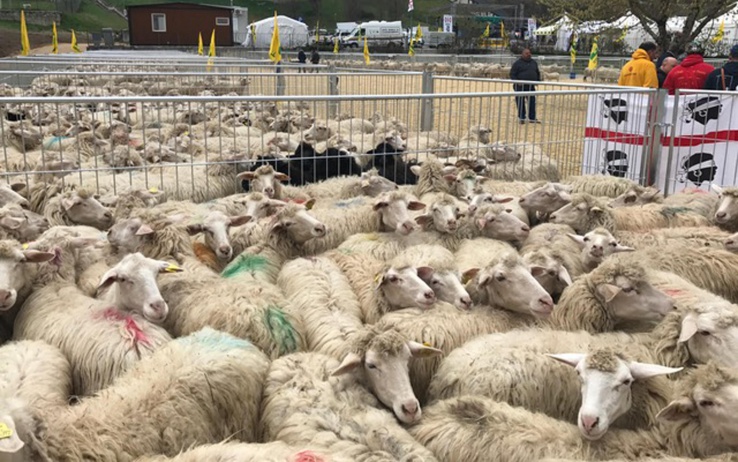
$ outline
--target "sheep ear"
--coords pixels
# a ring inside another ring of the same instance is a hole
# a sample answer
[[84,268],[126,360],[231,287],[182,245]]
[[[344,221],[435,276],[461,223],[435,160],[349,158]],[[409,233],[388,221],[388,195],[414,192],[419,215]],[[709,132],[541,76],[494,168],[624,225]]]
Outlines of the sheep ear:
[[567,269],[562,265],[559,270],[558,275],[559,280],[563,282],[568,286],[572,285],[573,282]]
[[604,211],[601,207],[595,206],[594,206],[590,208],[590,211],[597,214],[605,212]]
[[443,356],[443,351],[439,349],[434,348],[427,344],[422,344],[411,340],[406,343],[409,348],[413,357],[418,358],[432,357],[439,356]]
[[24,220],[23,219],[7,216],[0,219],[0,225],[6,229],[13,230],[18,229],[22,225]]
[[466,284],[474,278],[479,273],[480,269],[481,268],[471,268],[463,273],[462,275],[462,279],[461,280],[464,285]]
[[541,276],[547,272],[546,268],[542,266],[536,265],[534,265],[529,268],[531,274],[535,277]]
[[149,226],[145,224],[142,224],[138,229],[135,235],[140,236],[148,235],[154,233],[154,230]]
[[[15,424],[11,418],[10,420],[0,421],[0,426],[4,431],[4,438],[0,439],[0,454],[11,454],[9,460],[14,458],[12,454],[17,453],[25,446],[25,443],[21,440],[15,427]],[[5,456],[1,458],[5,461]]]
[[[476,181],[480,183],[482,183],[488,180],[489,180],[489,178],[485,176],[479,175],[476,176]],[[476,172],[474,173],[480,173],[478,172],[474,171]]]
[[457,167],[452,165],[447,165],[442,168],[442,174],[445,175],[455,175],[457,172]]
[[507,203],[513,201],[514,197],[510,196],[505,196],[501,197],[497,196],[495,196],[494,195],[493,200],[495,203]]
[[248,215],[244,215],[242,216],[233,216],[229,217],[229,226],[233,227],[237,227],[245,224],[249,222],[252,218],[252,217]]
[[250,171],[239,173],[236,177],[238,179],[251,181],[254,180],[255,176],[255,172],[251,171]]
[[446,174],[448,175],[444,175],[443,178],[446,182],[451,183],[455,181],[456,181],[457,177],[455,174]]
[[629,368],[634,379],[640,380],[661,375],[673,374],[681,371],[684,367],[673,368],[655,364],[635,362],[630,362]]
[[415,222],[420,225],[424,227],[428,226],[433,223],[433,218],[431,215],[425,214],[426,215],[421,215],[415,218]]
[[408,210],[415,211],[422,210],[426,208],[426,204],[423,203],[418,201],[410,201],[408,204]]
[[419,177],[421,172],[421,166],[417,165],[414,165],[410,166],[410,169],[413,174]]
[[614,250],[616,253],[619,252],[624,252],[635,251],[636,249],[632,247],[624,246],[619,243],[618,243],[615,248]]
[[653,189],[651,190],[646,192],[643,196],[645,199],[650,199],[648,200],[655,198],[661,191],[658,189]]
[[627,203],[631,203],[636,202],[637,198],[637,196],[635,195],[626,195],[624,199],[624,202]]
[[26,184],[24,183],[13,183],[15,184],[11,184],[10,187],[13,191],[18,192],[26,188]]
[[718,185],[713,183],[712,185],[711,183],[711,189],[719,195],[723,193],[723,189],[722,187]]
[[197,234],[203,232],[205,228],[202,224],[191,224],[186,227],[188,234],[192,236]]
[[111,286],[113,284],[118,281],[118,277],[117,270],[114,268],[107,271],[103,276],[100,282],[97,287],[96,292],[96,296],[100,294],[100,292]]
[[65,211],[67,211],[72,208],[75,204],[75,200],[71,198],[64,198],[61,200],[61,204]]
[[36,263],[46,262],[52,260],[55,256],[55,254],[51,252],[44,252],[36,250],[25,250],[22,252],[24,256],[23,262]]
[[289,179],[291,178],[287,175],[281,172],[275,172],[274,174],[274,178],[278,180],[283,182],[291,180]]
[[698,329],[697,321],[696,317],[692,314],[687,314],[682,321],[681,330],[680,335],[678,339],[678,343],[682,343],[686,342],[690,339],[697,333]]
[[275,199],[269,199],[269,205],[273,207],[283,207],[287,205],[287,203],[281,200]]
[[487,224],[487,222],[486,218],[482,217],[483,218],[478,218],[476,221],[477,227],[481,230],[485,228]]
[[558,192],[558,195],[560,199],[567,202],[571,202],[572,199],[570,194],[566,191],[562,191],[564,190]]
[[585,245],[584,236],[582,236],[570,233],[565,234],[582,247]]
[[416,270],[417,274],[419,278],[425,281],[431,279],[434,273],[434,269],[431,267],[425,266],[421,266],[423,267],[417,267]]
[[340,365],[331,374],[332,376],[336,376],[344,374],[352,371],[356,368],[362,364],[362,357],[350,351],[344,358]]
[[604,297],[606,303],[610,303],[621,291],[621,288],[617,286],[612,284],[605,283],[597,286],[598,293]]
[[546,356],[565,364],[570,366],[575,367],[586,357],[586,354],[580,353],[565,353],[563,354],[546,354]]
[[659,420],[675,422],[691,419],[695,411],[695,408],[692,400],[686,397],[682,397],[673,401],[659,412],[655,417]]
[[388,202],[384,200],[381,200],[374,203],[373,208],[374,211],[378,211],[381,208],[386,207],[390,204]]
[[314,198],[312,198],[307,201],[304,204],[307,210],[311,210],[314,206],[316,201]]

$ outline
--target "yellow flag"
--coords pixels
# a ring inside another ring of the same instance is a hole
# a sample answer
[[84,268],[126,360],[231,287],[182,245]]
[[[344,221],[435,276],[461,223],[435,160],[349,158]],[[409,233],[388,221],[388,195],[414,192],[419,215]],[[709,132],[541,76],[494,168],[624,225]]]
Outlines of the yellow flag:
[[721,20],[721,22],[719,26],[719,28],[715,36],[712,40],[713,43],[717,43],[723,40],[724,34],[724,20]]
[[365,64],[368,65],[370,64],[370,57],[366,34],[364,37],[364,46],[363,53],[365,61]]
[[274,26],[273,33],[270,46],[269,55],[270,60],[276,63],[280,62],[282,60],[281,53],[281,49],[278,26],[277,13],[275,10],[274,19]]
[[76,35],[74,29],[72,29],[71,32],[71,46],[72,50],[76,53],[81,53],[81,51],[78,46],[77,41]]
[[334,47],[333,52],[334,54],[338,54],[339,52],[339,39],[337,36],[334,40]]
[[416,30],[415,39],[416,41],[422,38],[423,36],[420,23],[419,23]]
[[484,38],[488,38],[490,34],[490,24],[488,23],[484,32],[483,35]]
[[202,56],[203,54],[203,44],[202,35],[200,31],[198,34],[198,55]]
[[215,57],[216,55],[215,34],[215,29],[212,30],[208,56],[211,57]]
[[599,61],[599,57],[598,38],[596,35],[593,41],[591,52],[589,57],[588,68],[589,70],[593,70],[597,69]]
[[507,41],[507,37],[506,36],[504,22],[501,22],[500,30],[500,34],[503,42],[503,46],[505,46]]
[[316,44],[319,43],[320,39],[319,28],[319,19],[316,24],[316,28],[315,39]]
[[27,29],[25,17],[24,10],[21,10],[20,20],[21,40],[22,50],[21,54],[24,56],[28,56],[30,49],[30,44]]
[[415,55],[414,46],[414,44],[415,38],[411,39],[409,44],[408,55],[412,57]]
[[53,22],[52,25],[52,54],[57,54],[58,52],[58,39],[57,30],[55,22]]

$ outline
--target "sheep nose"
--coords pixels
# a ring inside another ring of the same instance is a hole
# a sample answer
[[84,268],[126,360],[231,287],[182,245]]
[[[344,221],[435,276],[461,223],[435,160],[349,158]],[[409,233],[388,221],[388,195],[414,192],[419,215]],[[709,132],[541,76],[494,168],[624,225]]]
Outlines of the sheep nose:
[[159,300],[150,304],[150,308],[154,315],[150,321],[163,321],[166,317],[168,313],[168,306],[164,300]]
[[104,217],[107,219],[112,219],[113,217],[112,212],[108,211],[105,211],[104,213]]
[[273,197],[274,193],[274,189],[270,187],[266,187],[268,188],[264,188],[264,193],[271,198]]
[[471,205],[468,207],[468,211],[471,213],[474,213],[476,211],[477,207],[476,205]]
[[414,230],[414,228],[413,224],[409,222],[406,222],[402,224],[402,228],[405,232],[409,233]]
[[734,243],[734,241],[732,240],[728,240],[723,243],[726,245],[733,245]]
[[423,295],[426,300],[431,300],[435,299],[435,294],[432,290],[430,291],[425,291]]
[[7,308],[7,305],[10,300],[12,295],[11,291],[5,290],[0,290],[0,306],[6,306]]
[[324,224],[315,225],[313,229],[316,235],[321,236],[325,235],[326,231],[326,228]]
[[418,409],[418,404],[415,402],[408,402],[410,403],[406,403],[401,406],[403,412],[408,415],[412,416],[416,414]]
[[458,222],[454,219],[450,219],[446,221],[449,226],[455,226],[457,223]]
[[530,232],[530,227],[527,225],[523,225],[521,229],[522,229],[522,231],[526,232]]
[[218,250],[221,254],[228,255],[232,252],[232,249],[230,245],[228,245],[224,244],[224,245],[219,246]]
[[553,310],[554,306],[552,298],[548,295],[543,297],[539,298],[538,302],[548,310]]
[[472,301],[469,295],[460,298],[460,301],[463,306],[467,309],[470,309],[472,305]]
[[23,199],[25,200],[19,201],[19,205],[23,208],[27,209],[31,206],[30,205],[28,201],[28,200]]
[[581,422],[584,428],[587,432],[589,432],[596,428],[599,422],[599,418],[598,417],[590,416],[584,416],[584,414],[581,418]]
[[717,214],[716,212],[716,217],[722,219],[726,217],[726,212],[718,212]]
[[554,221],[556,219],[556,215],[555,214],[551,214],[549,217],[550,222],[551,221]]

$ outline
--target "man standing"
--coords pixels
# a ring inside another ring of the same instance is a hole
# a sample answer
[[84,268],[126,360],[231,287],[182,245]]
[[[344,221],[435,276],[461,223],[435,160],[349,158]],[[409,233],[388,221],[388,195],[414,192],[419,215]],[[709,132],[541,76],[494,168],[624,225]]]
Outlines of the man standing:
[[[537,82],[541,81],[541,75],[536,61],[532,59],[532,54],[529,48],[523,50],[520,58],[513,65],[510,72],[510,76],[512,80]],[[524,124],[526,120],[526,99],[528,102],[528,119],[530,123],[541,123],[536,117],[536,99],[533,93],[529,96],[516,96],[516,102],[518,110],[518,116],[520,124]],[[512,85],[515,92],[536,92],[535,84],[527,83],[516,84]]]
[[[320,61],[320,56],[317,49],[317,43],[316,46],[313,50],[311,54],[311,63],[314,65],[318,65]],[[317,72],[317,69],[313,69],[313,72]]]
[[300,48],[297,55],[300,66],[299,65],[298,72],[300,73],[304,73],[305,71],[305,66],[307,59],[307,58],[306,54],[302,48]]
[[738,45],[734,45],[730,50],[728,60],[729,61],[719,69],[714,70],[707,78],[704,88],[706,90],[726,90],[735,91],[738,86]]
[[618,82],[620,86],[642,87],[651,88],[658,88],[658,81],[656,68],[653,62],[658,56],[658,46],[652,42],[644,42],[639,47],[632,55],[632,59],[622,68]]
[[657,73],[658,77],[659,88],[663,88],[664,81],[669,73],[678,63],[677,58],[668,56],[664,58],[664,59]]
[[673,95],[676,89],[703,89],[706,81],[709,74],[715,70],[713,66],[704,62],[702,47],[698,44],[694,43],[690,43],[687,47],[686,52],[687,56],[683,59],[681,63],[672,70],[668,75],[664,83],[663,88],[669,90],[669,94]]

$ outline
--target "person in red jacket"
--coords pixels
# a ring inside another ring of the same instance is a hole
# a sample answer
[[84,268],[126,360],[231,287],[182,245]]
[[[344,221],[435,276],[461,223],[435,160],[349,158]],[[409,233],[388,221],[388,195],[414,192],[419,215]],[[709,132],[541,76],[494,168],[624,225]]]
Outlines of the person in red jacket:
[[676,89],[703,89],[706,80],[709,74],[715,70],[713,66],[704,62],[703,55],[704,51],[698,44],[690,43],[686,49],[686,56],[679,65],[673,68],[669,73],[664,81],[663,88],[668,90],[670,95],[673,95]]

